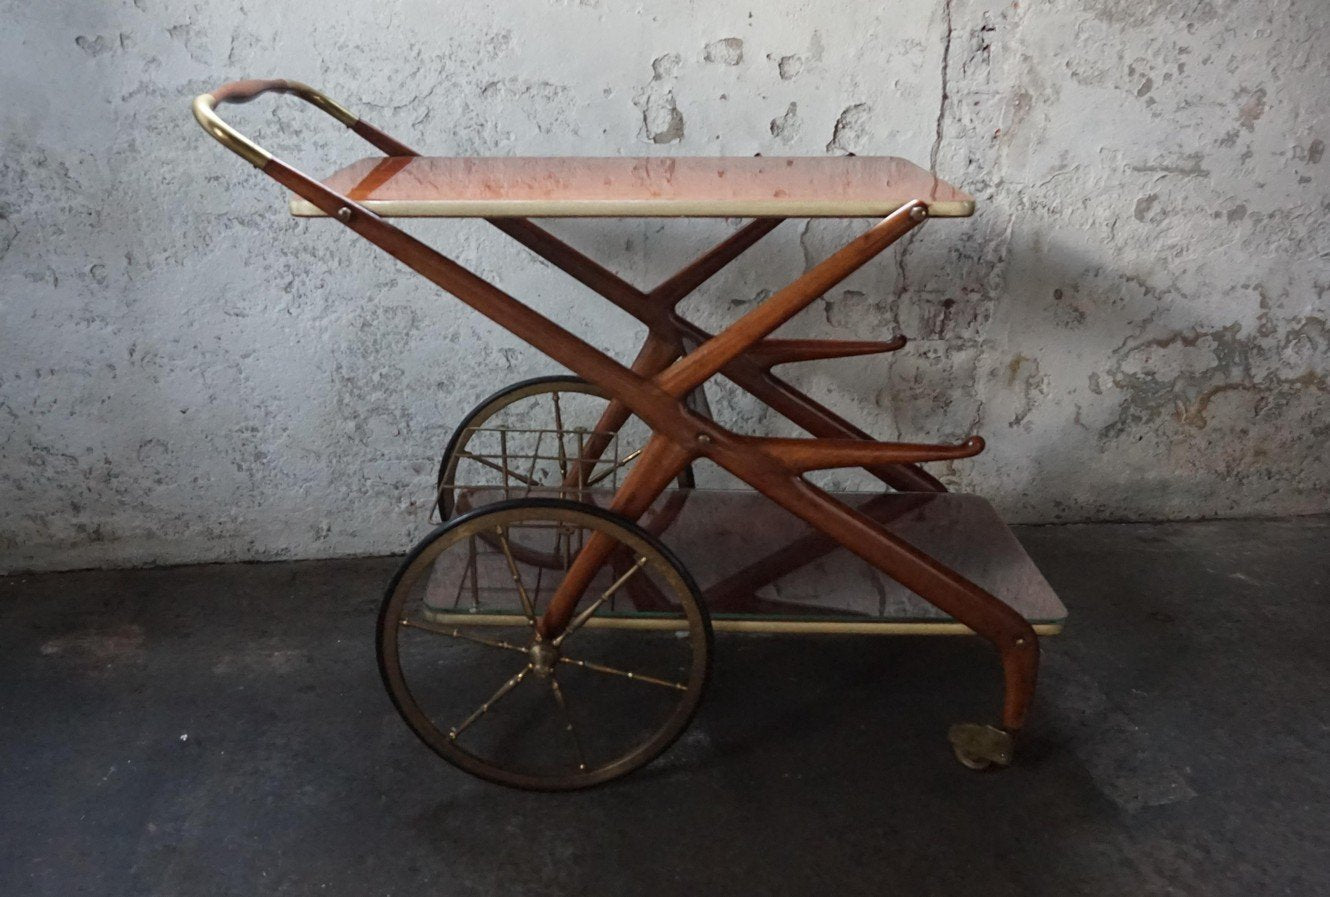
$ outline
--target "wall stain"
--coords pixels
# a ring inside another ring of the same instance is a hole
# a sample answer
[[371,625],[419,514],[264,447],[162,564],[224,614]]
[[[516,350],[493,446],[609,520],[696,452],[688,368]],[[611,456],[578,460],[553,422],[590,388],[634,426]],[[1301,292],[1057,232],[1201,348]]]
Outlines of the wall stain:
[[1249,132],[1254,131],[1255,123],[1265,114],[1267,91],[1262,87],[1250,92],[1244,88],[1242,94],[1247,97],[1239,108],[1237,118],[1240,127]]
[[791,102],[784,113],[771,121],[770,128],[772,136],[787,143],[793,141],[798,135],[800,128],[800,122],[797,112],[797,103]]
[[677,106],[673,90],[667,83],[672,81],[682,61],[681,55],[675,53],[658,56],[652,63],[653,76],[651,82],[636,94],[633,102],[642,113],[642,134],[654,144],[668,144],[682,141],[685,133],[685,120]]
[[[789,81],[794,79],[802,72],[804,65],[803,57],[797,54],[789,54],[776,59],[779,78],[784,81]],[[775,59],[770,54],[767,59]]]
[[871,119],[871,107],[865,103],[858,103],[845,108],[838,117],[833,128],[832,136],[825,148],[827,153],[836,153],[847,154],[856,152],[856,147],[862,149],[867,136],[867,129]]
[[742,62],[744,43],[741,38],[729,37],[710,42],[704,48],[703,57],[705,62],[716,63],[729,66],[737,66]]

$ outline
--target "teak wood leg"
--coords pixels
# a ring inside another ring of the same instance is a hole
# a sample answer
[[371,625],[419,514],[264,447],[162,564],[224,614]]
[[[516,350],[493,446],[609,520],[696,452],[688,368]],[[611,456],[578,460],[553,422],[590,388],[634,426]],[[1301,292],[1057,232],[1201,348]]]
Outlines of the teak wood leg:
[[[713,335],[679,315],[676,308],[679,302],[781,223],[781,219],[759,219],[752,221],[649,292],[645,293],[527,219],[488,219],[492,225],[640,321],[648,328],[648,342],[655,339],[676,349],[674,357],[652,354],[650,366],[641,366],[642,353],[633,368],[645,376],[655,376],[684,354],[683,346],[705,344]],[[724,364],[719,373],[814,436],[872,440],[871,436],[772,373],[770,369],[776,365],[804,359],[776,353],[762,353],[758,346]],[[897,491],[946,492],[940,481],[915,464],[888,464],[866,467],[867,471]],[[862,347],[870,344],[833,341],[797,341],[804,344],[821,343],[827,348],[815,357],[832,358],[865,353]],[[903,338],[891,342],[874,344],[870,351],[891,351],[904,345]],[[609,433],[623,425],[621,418]],[[614,419],[623,411],[616,408]]]
[[[695,455],[665,436],[654,434],[614,495],[612,510],[633,521],[640,519]],[[569,623],[582,593],[605,561],[615,542],[600,533],[594,533],[587,541],[571,564],[544,614],[538,622],[537,632],[544,638],[556,638]]]
[[[570,469],[563,485],[567,488],[574,488],[577,484],[591,482],[592,471],[613,438],[632,414],[631,409],[619,398],[611,398],[594,427],[580,453],[581,457]],[[632,371],[644,377],[653,377],[681,355],[681,347],[650,330],[646,339],[631,367]]]

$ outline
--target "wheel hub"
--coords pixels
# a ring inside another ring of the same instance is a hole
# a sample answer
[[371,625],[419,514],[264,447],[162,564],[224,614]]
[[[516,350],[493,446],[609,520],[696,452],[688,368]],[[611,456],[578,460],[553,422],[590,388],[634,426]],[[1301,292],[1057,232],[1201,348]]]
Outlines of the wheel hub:
[[559,662],[560,652],[558,648],[547,642],[538,639],[532,643],[528,649],[528,653],[530,657],[533,670],[537,675],[544,677],[550,676]]

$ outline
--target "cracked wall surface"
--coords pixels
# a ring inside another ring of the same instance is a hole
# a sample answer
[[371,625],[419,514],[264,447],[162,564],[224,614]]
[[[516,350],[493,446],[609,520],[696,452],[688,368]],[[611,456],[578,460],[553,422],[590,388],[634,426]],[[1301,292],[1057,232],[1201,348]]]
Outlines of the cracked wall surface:
[[[990,448],[976,459],[935,466],[949,485],[989,496],[1010,520],[1040,521],[1291,514],[1330,511],[1328,356],[1330,321],[1328,18],[1319,0],[1096,0],[1086,3],[923,2],[746,6],[655,0],[499,0],[486,4],[323,4],[298,0],[275,7],[179,0],[39,4],[0,0],[0,564],[2,570],[399,552],[425,530],[436,458],[461,414],[500,384],[557,369],[535,352],[335,226],[286,218],[281,190],[204,137],[188,114],[189,97],[236,77],[290,77],[311,82],[405,142],[431,154],[750,155],[897,154],[931,166],[978,197],[975,218],[929,223],[786,326],[783,336],[911,337],[899,354],[785,368],[791,379],[879,437],[924,441],[983,434]],[[472,222],[412,222],[408,228],[626,361],[638,327],[497,233]],[[788,221],[685,305],[707,327],[721,326],[864,229],[867,222]],[[557,221],[554,232],[646,287],[733,229],[733,222]],[[319,174],[367,153],[355,138],[294,100],[266,98],[229,115],[284,159]],[[793,433],[788,424],[724,384],[711,391],[717,417],[744,432]],[[833,484],[867,485],[849,473]]]

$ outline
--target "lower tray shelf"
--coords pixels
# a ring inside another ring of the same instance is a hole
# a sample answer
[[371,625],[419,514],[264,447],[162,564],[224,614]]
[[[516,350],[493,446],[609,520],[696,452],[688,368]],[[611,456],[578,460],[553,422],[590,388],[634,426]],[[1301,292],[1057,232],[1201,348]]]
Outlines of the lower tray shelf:
[[[666,492],[641,522],[674,552],[701,588],[717,632],[961,635],[972,631],[756,492],[688,489]],[[890,531],[1013,606],[1042,635],[1058,634],[1067,615],[1064,607],[1007,526],[987,501],[977,496],[951,493],[840,493],[836,497],[883,524]],[[435,566],[425,597],[426,616],[439,625],[511,626],[522,617],[506,560],[496,547],[474,537],[473,548]],[[628,628],[670,628],[676,622],[651,614],[628,595],[608,612],[598,613],[588,625]],[[537,545],[551,536],[534,532],[511,537],[517,543],[527,540],[530,551],[517,553],[519,565],[531,568],[528,582],[544,584],[546,601],[561,573],[546,562],[554,555]],[[459,496],[459,510],[504,499],[504,489],[472,489]],[[578,499],[607,507],[613,496],[610,491],[579,492]],[[506,495],[515,498],[548,493],[513,490]]]

